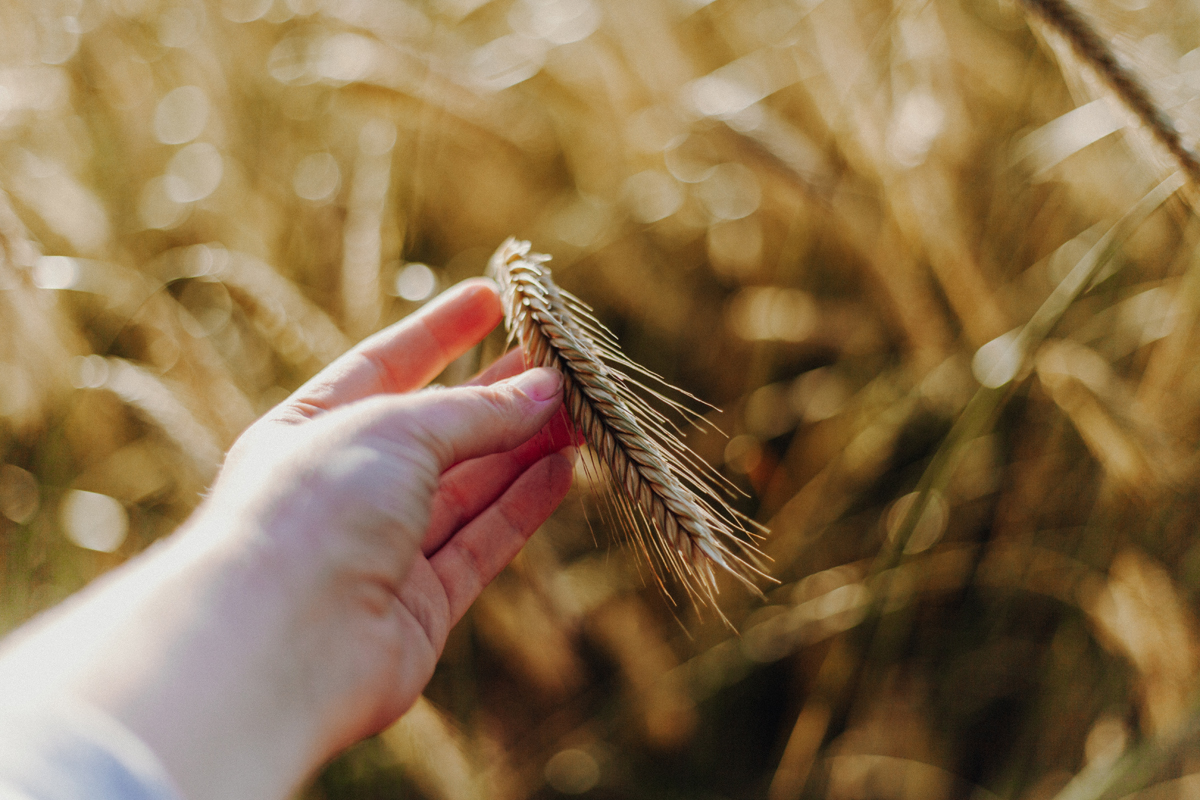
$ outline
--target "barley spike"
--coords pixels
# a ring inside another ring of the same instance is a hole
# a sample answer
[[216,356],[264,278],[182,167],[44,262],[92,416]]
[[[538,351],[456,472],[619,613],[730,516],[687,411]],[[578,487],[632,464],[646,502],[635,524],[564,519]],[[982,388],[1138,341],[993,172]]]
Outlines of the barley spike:
[[[546,265],[550,257],[530,252],[530,243],[509,239],[496,251],[489,263],[489,272],[501,289],[509,340],[519,340],[528,365],[556,368],[564,375],[564,405],[573,426],[590,445],[598,471],[610,477],[610,502],[619,526],[624,527],[648,561],[657,582],[665,589],[659,566],[679,580],[692,600],[717,610],[715,566],[724,570],[761,596],[756,579],[771,580],[760,567],[763,557],[753,543],[766,531],[734,510],[720,494],[734,488],[683,445],[678,427],[636,391],[635,387],[697,423],[702,418],[667,393],[681,391],[668,386],[660,377],[625,358],[614,337],[595,317],[587,304],[556,286]],[[646,381],[663,387],[663,392],[646,385]]]

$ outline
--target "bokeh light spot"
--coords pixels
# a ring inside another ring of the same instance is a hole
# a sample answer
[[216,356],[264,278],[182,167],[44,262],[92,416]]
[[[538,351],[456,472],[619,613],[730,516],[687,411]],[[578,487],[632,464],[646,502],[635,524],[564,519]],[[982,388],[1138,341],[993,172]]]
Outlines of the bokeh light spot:
[[807,423],[815,423],[835,416],[842,410],[851,394],[851,390],[846,381],[831,369],[827,367],[821,367],[804,373],[795,380],[790,390],[790,401],[794,411]]
[[293,188],[297,195],[304,199],[316,202],[325,200],[335,193],[340,183],[340,171],[336,161],[331,154],[324,152],[311,154],[300,161],[293,174]]
[[77,17],[72,16],[46,17],[39,20],[39,33],[42,63],[55,65],[64,63],[73,57],[78,49],[81,30]]
[[470,62],[470,75],[481,88],[496,91],[518,84],[537,74],[544,65],[548,46],[543,40],[514,34],[501,37],[478,48],[472,56]]
[[73,387],[81,389],[86,388],[98,388],[104,385],[108,378],[109,372],[107,360],[99,355],[93,354],[85,356],[77,356],[71,361],[70,379]]
[[185,49],[198,41],[201,30],[200,21],[193,9],[181,5],[169,8],[163,11],[158,21],[158,40],[164,47]]
[[680,119],[669,109],[660,105],[654,105],[641,110],[630,117],[625,128],[626,137],[632,147],[640,152],[653,153],[666,151],[681,144],[686,137],[686,132]]
[[753,472],[762,461],[762,445],[758,438],[748,435],[740,435],[732,438],[725,447],[723,457],[726,464],[730,469],[743,474],[748,474]]
[[203,131],[209,117],[209,101],[204,91],[199,86],[183,86],[172,90],[161,100],[156,108],[154,118],[154,129],[157,140],[165,144],[182,144],[192,141]]
[[765,439],[773,438],[786,432],[795,426],[796,417],[789,401],[787,387],[780,382],[760,387],[750,394],[746,401],[745,412],[746,427],[751,433]]
[[377,119],[367,122],[360,130],[358,139],[359,149],[363,154],[371,156],[383,156],[390,152],[394,146],[397,138],[396,126],[382,119]]
[[8,519],[18,524],[24,524],[30,521],[36,513],[40,505],[40,495],[37,479],[29,472],[14,465],[4,464],[0,469],[0,512]]
[[167,167],[165,188],[168,196],[177,203],[195,202],[209,196],[218,186],[223,175],[224,163],[221,154],[212,144],[205,142],[196,142],[183,148],[173,156]]
[[254,21],[263,17],[270,10],[273,0],[224,0],[221,4],[221,11],[223,16],[230,21],[241,23]]
[[118,549],[125,540],[128,530],[128,516],[122,504],[112,497],[103,494],[71,489],[64,498],[60,507],[60,520],[69,539],[77,545],[86,549],[102,552],[112,552]]
[[418,302],[426,299],[433,294],[437,287],[437,279],[433,270],[423,263],[409,263],[397,271],[394,283],[395,294],[405,300],[412,302]]
[[714,175],[716,154],[708,144],[698,137],[690,137],[667,149],[664,154],[664,164],[672,176],[685,183],[699,183]]
[[648,170],[632,176],[625,182],[624,190],[633,216],[638,222],[649,223],[656,222],[674,214],[683,205],[684,195],[682,188],[671,176],[656,170]]
[[738,293],[730,303],[728,314],[729,323],[736,334],[747,340],[777,340],[799,342],[807,338],[817,329],[819,322],[819,309],[811,296],[803,291],[768,287],[747,287]]
[[610,222],[611,211],[604,202],[597,198],[577,194],[567,199],[562,206],[555,211],[551,218],[550,228],[561,241],[576,247],[585,248],[591,246],[602,236]]
[[598,28],[602,14],[593,0],[523,0],[513,6],[508,18],[510,25],[517,33],[532,37],[539,37],[556,46],[580,41],[588,37]]
[[931,93],[924,89],[911,92],[904,97],[892,121],[888,132],[887,147],[889,154],[901,167],[914,167],[923,163],[935,140],[945,126],[946,114],[944,107]]
[[734,115],[761,99],[761,92],[756,92],[742,83],[719,75],[708,75],[694,81],[685,88],[684,92],[692,107],[701,115],[721,118]]
[[988,388],[999,388],[1015,378],[1024,361],[1025,349],[1019,339],[1020,328],[1008,332],[982,345],[976,352],[972,360],[972,372],[981,385]]
[[1104,769],[1112,765],[1125,751],[1129,738],[1129,732],[1124,721],[1116,716],[1103,715],[1095,723],[1086,738],[1084,746],[1085,760],[1090,768]]
[[578,749],[566,749],[557,753],[547,762],[544,772],[547,783],[559,793],[576,795],[584,793],[595,787],[600,777],[600,768],[594,757],[585,751]]
[[268,56],[267,67],[269,74],[280,83],[296,85],[309,84],[316,80],[316,76],[311,73],[308,62],[309,43],[306,39],[298,36],[292,36],[277,43]]
[[762,223],[753,215],[741,219],[721,221],[710,226],[707,233],[706,242],[710,262],[717,273],[732,278],[745,278],[757,271],[761,261],[763,245]]
[[[910,533],[904,547],[904,553],[909,554],[919,553],[932,547],[944,534],[949,518],[949,506],[938,491],[931,491],[919,518]],[[919,492],[912,492],[898,499],[891,507],[887,514],[886,521],[887,534],[890,540],[895,541],[905,520],[914,502],[918,499]]]
[[187,281],[177,299],[181,310],[180,321],[185,330],[196,338],[203,338],[219,332],[230,322],[233,306],[232,298],[223,283],[215,280],[202,278]]
[[321,44],[316,64],[316,72],[327,81],[337,84],[346,84],[360,79],[369,73],[375,62],[375,54],[374,43],[366,37],[351,33],[340,33],[327,39]]
[[761,189],[757,178],[751,169],[740,163],[733,162],[717,165],[710,175],[697,185],[697,194],[711,215],[717,220],[735,220],[749,216],[759,207],[762,197]]
[[34,266],[32,277],[34,283],[38,288],[60,290],[73,288],[78,282],[80,278],[80,270],[78,262],[72,258],[64,256],[41,256]]

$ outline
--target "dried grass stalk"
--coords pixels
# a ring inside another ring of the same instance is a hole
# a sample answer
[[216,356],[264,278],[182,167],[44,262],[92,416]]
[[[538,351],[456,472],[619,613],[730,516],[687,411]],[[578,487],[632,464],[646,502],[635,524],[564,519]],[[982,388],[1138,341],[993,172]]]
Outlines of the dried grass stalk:
[[1024,6],[1067,40],[1075,53],[1084,63],[1088,64],[1172,156],[1195,186],[1200,186],[1200,162],[1194,152],[1186,146],[1171,116],[1154,101],[1151,94],[1134,71],[1121,63],[1107,41],[1084,16],[1067,0],[1022,0]]
[[758,595],[755,578],[771,579],[760,568],[763,557],[754,544],[765,530],[733,509],[721,494],[734,488],[703,462],[681,441],[679,428],[647,400],[650,396],[698,425],[703,418],[667,395],[677,393],[695,399],[623,356],[613,334],[598,321],[587,304],[556,286],[546,265],[549,256],[529,252],[531,244],[510,238],[492,255],[488,271],[501,287],[510,340],[519,339],[527,365],[553,367],[564,375],[564,405],[572,424],[591,447],[594,470],[608,478],[609,503],[616,525],[624,530],[647,560],[657,583],[666,590],[663,572],[679,580],[694,603],[716,608],[717,581],[713,566],[721,567]]

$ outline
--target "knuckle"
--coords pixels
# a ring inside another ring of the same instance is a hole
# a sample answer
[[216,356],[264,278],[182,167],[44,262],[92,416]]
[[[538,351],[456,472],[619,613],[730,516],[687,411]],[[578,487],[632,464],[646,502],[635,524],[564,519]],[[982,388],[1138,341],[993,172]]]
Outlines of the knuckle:
[[523,413],[532,403],[531,398],[518,388],[510,384],[499,384],[489,388],[490,390],[485,396],[489,402],[494,413],[501,418],[507,418]]
[[500,518],[499,524],[509,533],[523,533],[525,526],[520,507],[520,500],[510,496],[503,496],[495,507]]

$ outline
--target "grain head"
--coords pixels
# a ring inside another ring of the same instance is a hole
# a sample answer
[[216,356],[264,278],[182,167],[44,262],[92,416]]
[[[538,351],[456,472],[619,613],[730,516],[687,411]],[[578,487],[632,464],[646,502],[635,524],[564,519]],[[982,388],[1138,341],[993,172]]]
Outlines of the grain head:
[[683,444],[678,427],[646,398],[652,398],[696,423],[702,419],[671,395],[687,395],[623,356],[614,335],[597,320],[586,303],[556,286],[546,265],[550,256],[530,252],[530,243],[509,238],[489,261],[489,274],[500,284],[509,338],[520,342],[527,365],[555,368],[564,375],[564,406],[574,428],[590,446],[592,461],[588,467],[607,478],[611,515],[647,560],[658,584],[665,589],[664,574],[677,580],[697,605],[704,604],[716,610],[717,580],[714,567],[723,569],[757,594],[756,578],[768,578],[760,567],[762,557],[753,542],[765,531],[731,507],[722,495],[733,488]]

